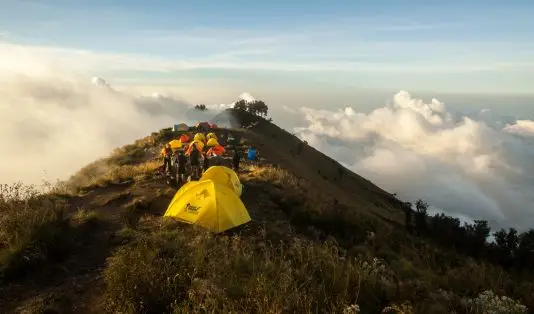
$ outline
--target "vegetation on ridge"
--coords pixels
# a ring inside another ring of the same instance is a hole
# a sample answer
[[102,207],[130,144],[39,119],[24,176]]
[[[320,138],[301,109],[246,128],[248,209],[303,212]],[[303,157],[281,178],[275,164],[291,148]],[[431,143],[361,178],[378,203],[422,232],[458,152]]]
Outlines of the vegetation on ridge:
[[[0,304],[9,304],[13,312],[23,312],[25,303],[9,300],[10,295],[20,297],[13,283],[25,284],[24,278],[38,273],[48,265],[49,278],[74,275],[77,263],[83,264],[83,273],[95,278],[80,289],[91,293],[78,295],[66,282],[55,281],[54,285],[65,285],[58,297],[29,310],[66,307],[63,312],[70,312],[74,303],[79,310],[82,303],[96,307],[95,312],[147,313],[152,312],[182,313],[219,312],[277,313],[291,312],[368,313],[527,313],[526,307],[534,308],[534,275],[519,256],[527,256],[531,232],[518,236],[515,232],[497,233],[495,244],[485,244],[489,231],[485,222],[461,226],[454,218],[443,215],[428,218],[425,202],[417,202],[415,212],[407,211],[411,224],[404,230],[368,213],[357,211],[323,192],[313,182],[292,174],[291,170],[267,165],[248,167],[240,176],[245,188],[243,199],[254,221],[222,235],[213,235],[199,228],[178,223],[161,217],[174,191],[160,183],[155,171],[159,161],[153,159],[161,145],[173,137],[172,131],[162,131],[118,150],[110,156],[87,166],[49,194],[23,192],[23,186],[1,190],[0,201]],[[57,288],[43,283],[35,294],[58,295]],[[107,246],[101,252],[107,260],[86,261],[99,246]],[[35,296],[29,292],[24,297],[31,299]]]

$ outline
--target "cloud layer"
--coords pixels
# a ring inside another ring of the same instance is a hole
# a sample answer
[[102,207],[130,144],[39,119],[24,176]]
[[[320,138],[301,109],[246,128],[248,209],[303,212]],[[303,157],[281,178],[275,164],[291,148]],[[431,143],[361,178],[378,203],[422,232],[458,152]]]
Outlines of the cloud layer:
[[200,119],[205,119],[214,113],[202,113],[192,109],[187,103],[174,98],[157,95],[150,97],[140,97],[116,91],[102,78],[94,78],[91,85],[90,80],[82,81],[71,78],[52,78],[12,76],[0,88],[0,114],[2,118],[0,144],[0,177],[3,183],[21,180],[33,184],[41,183],[43,176],[51,180],[66,178],[78,169],[100,157],[108,155],[114,148],[131,142],[152,132],[179,122],[196,123]]
[[407,92],[401,91],[395,95],[390,103],[367,114],[358,113],[352,108],[336,111],[301,108],[300,112],[307,122],[307,126],[295,129],[300,137],[307,140],[310,144],[340,161],[348,167],[389,191],[398,193],[401,199],[412,200],[422,198],[435,207],[467,220],[483,218],[491,221],[494,226],[517,226],[528,229],[534,225],[534,196],[531,192],[534,188],[534,148],[525,134],[532,135],[534,122],[521,120],[499,129],[477,120],[449,112],[443,103],[435,99],[428,103],[414,98]]

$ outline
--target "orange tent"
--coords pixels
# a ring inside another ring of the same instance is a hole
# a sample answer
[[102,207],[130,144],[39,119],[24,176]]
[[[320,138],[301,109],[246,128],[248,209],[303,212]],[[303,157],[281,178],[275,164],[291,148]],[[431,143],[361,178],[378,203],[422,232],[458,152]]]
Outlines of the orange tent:
[[188,143],[190,139],[190,137],[186,134],[182,134],[179,139],[182,143]]
[[211,148],[207,151],[207,154],[210,155],[222,156],[224,154],[225,150],[223,146],[219,145],[218,145]]

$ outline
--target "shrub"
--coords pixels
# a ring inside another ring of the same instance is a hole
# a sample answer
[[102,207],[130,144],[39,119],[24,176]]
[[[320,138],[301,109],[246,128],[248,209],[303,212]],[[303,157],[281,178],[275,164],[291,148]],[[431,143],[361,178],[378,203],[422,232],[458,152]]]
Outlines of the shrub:
[[34,188],[18,184],[12,186],[0,185],[0,274],[7,279],[17,275],[29,268],[43,262],[62,259],[67,255],[73,244],[72,233],[72,227],[64,214],[64,205],[51,198],[40,195]]
[[494,294],[492,290],[488,290],[480,293],[476,298],[464,300],[464,304],[469,313],[480,314],[484,313],[493,314],[521,314],[528,313],[528,310],[526,306],[512,299],[505,296],[499,296]]
[[311,312],[315,311],[338,312],[356,307],[351,305],[359,304],[365,311],[376,312],[381,310],[393,296],[394,287],[391,270],[379,259],[351,258],[344,256],[333,243],[316,244],[305,240],[296,239],[286,244],[276,244],[260,239],[242,238],[238,236],[215,236],[197,228],[181,225],[173,231],[167,231],[164,223],[161,230],[153,234],[136,233],[136,240],[129,245],[122,248],[110,259],[105,273],[108,305],[111,311],[152,312],[186,312],[190,313],[227,311],[252,313],[281,312]]

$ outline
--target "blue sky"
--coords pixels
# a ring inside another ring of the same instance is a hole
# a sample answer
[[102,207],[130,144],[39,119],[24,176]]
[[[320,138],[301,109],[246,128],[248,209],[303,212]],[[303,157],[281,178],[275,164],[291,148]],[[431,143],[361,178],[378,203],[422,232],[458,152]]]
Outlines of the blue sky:
[[365,88],[392,91],[403,89],[414,91],[434,91],[444,93],[534,93],[534,4],[529,1],[282,1],[134,1],[0,0],[0,42],[37,48],[47,47],[46,54],[57,54],[59,60],[69,60],[80,70],[125,84],[133,82],[152,85],[211,81],[245,85],[243,89],[253,89],[257,84],[274,88],[293,86],[301,88]]

